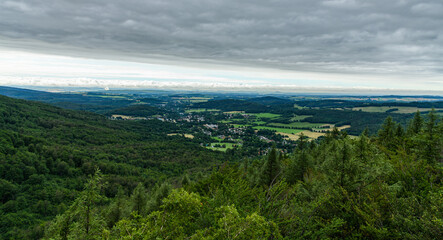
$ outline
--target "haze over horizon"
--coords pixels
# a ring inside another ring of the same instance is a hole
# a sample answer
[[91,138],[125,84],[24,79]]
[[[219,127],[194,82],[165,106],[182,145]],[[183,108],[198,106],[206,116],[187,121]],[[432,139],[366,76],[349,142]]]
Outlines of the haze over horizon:
[[85,87],[147,89],[174,89],[197,90],[301,92],[383,94],[422,94],[443,95],[443,3],[438,0],[395,0],[391,1],[335,0],[304,1],[300,0],[242,1],[225,0],[217,1],[189,0],[185,1],[159,0],[100,1],[34,0],[22,1],[0,0],[0,85],[10,86]]

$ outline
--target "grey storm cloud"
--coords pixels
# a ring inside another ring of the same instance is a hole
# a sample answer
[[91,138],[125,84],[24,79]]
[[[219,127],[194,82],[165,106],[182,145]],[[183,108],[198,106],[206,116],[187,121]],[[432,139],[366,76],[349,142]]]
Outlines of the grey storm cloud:
[[23,42],[47,43],[39,51],[49,51],[49,43],[83,50],[87,53],[110,51],[120,55],[149,56],[160,55],[202,61],[207,60],[291,70],[348,73],[389,74],[427,74],[437,76],[443,74],[443,2],[439,0],[295,0],[80,0],[28,0],[24,1],[0,0],[0,38],[10,40],[18,45]]

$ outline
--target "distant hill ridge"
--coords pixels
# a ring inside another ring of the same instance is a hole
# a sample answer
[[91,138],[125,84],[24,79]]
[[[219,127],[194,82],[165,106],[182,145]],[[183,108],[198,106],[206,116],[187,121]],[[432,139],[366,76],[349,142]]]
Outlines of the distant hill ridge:
[[114,114],[131,116],[138,117],[146,117],[165,113],[165,110],[160,109],[156,107],[150,106],[146,104],[138,104],[136,105],[132,105],[127,107],[116,109],[111,111],[106,115],[114,115]]
[[231,99],[224,99],[222,100],[213,100],[206,102],[199,103],[195,103],[192,107],[194,108],[198,108],[219,109],[225,111],[238,111],[255,112],[259,113],[260,112],[265,112],[269,110],[270,110],[270,108],[262,104],[254,102],[250,102],[245,100]]
[[293,102],[292,100],[280,98],[272,96],[267,96],[263,97],[260,97],[248,99],[245,101],[258,103],[266,105],[278,105],[291,103]]

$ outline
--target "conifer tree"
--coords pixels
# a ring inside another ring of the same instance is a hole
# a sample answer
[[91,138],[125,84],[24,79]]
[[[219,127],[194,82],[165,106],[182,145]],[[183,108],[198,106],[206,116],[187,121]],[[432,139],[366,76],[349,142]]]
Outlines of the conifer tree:
[[106,216],[106,220],[108,227],[108,228],[112,228],[116,223],[128,214],[126,210],[125,205],[127,199],[124,194],[123,188],[119,188],[118,192],[114,200],[110,205],[107,211]]
[[261,179],[261,184],[269,186],[275,183],[281,172],[281,168],[280,163],[278,160],[277,152],[274,146],[272,148],[269,154],[268,153],[268,158],[263,167]]
[[309,156],[306,150],[305,150],[298,153],[292,158],[287,170],[286,174],[286,180],[290,183],[295,183],[298,181],[303,181],[305,173],[307,172],[309,165],[308,156],[309,158]]
[[147,203],[147,207],[146,211],[148,214],[158,209],[162,203],[162,199],[163,199],[168,196],[172,189],[172,186],[166,182],[160,185],[161,186],[156,185],[155,189],[153,190],[153,194],[151,194],[149,199]]
[[369,150],[369,147],[368,138],[365,132],[363,132],[357,142],[357,159],[359,159],[362,163],[366,163],[370,154],[368,150]]
[[188,186],[191,182],[191,181],[188,174],[185,174],[182,179],[181,184],[183,187],[186,186]]
[[131,196],[132,207],[132,211],[134,211],[138,214],[141,215],[143,214],[146,207],[147,199],[147,194],[145,188],[142,183],[139,183],[135,189],[134,190],[132,195]]
[[105,226],[105,222],[99,213],[97,206],[103,198],[100,194],[100,192],[102,185],[101,181],[102,177],[100,170],[97,169],[93,177],[88,182],[85,187],[85,189],[64,214],[59,216],[50,227],[47,232],[49,238],[62,239],[96,239],[100,236],[104,226]]
[[419,111],[417,109],[417,111],[414,116],[414,117],[411,121],[408,127],[408,133],[411,134],[416,134],[420,132],[423,126],[423,120]]
[[404,130],[401,124],[398,124],[396,128],[395,134],[397,138],[402,138],[404,135]]
[[436,135],[438,130],[437,125],[438,117],[435,113],[435,112],[434,108],[429,113],[427,117],[427,121],[425,124],[424,134],[425,139],[424,156],[427,161],[432,164],[436,162],[439,158],[440,157],[441,147],[440,143],[441,139]]
[[309,138],[302,133],[304,132],[300,133],[299,137],[297,141],[297,150],[301,150],[305,149],[308,145],[308,141],[306,140]]
[[369,129],[367,126],[362,133],[361,135],[364,136],[369,137]]
[[396,124],[393,120],[391,116],[388,116],[385,120],[381,128],[378,133],[378,140],[386,147],[391,150],[394,150],[395,146],[394,142],[395,140],[395,126]]

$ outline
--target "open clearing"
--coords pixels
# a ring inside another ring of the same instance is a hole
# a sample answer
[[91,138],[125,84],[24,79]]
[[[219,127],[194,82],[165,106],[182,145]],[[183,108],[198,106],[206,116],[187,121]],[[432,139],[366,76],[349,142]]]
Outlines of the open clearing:
[[247,124],[230,124],[236,128],[245,128],[252,125]]
[[224,114],[243,114],[246,112],[244,111],[227,111],[229,112],[224,112]]
[[295,141],[299,139],[300,138],[300,134],[302,133],[310,139],[316,139],[321,136],[323,136],[326,134],[324,133],[314,132],[306,130],[304,131],[300,131],[300,132],[295,134],[281,133],[280,134],[287,137],[291,140]]
[[319,123],[301,122],[294,122],[289,124],[277,123],[270,123],[269,126],[279,127],[284,128],[291,128],[295,129],[300,128],[319,128],[322,126],[326,125],[328,124],[320,123]]
[[296,104],[294,104],[294,108],[299,109],[304,109],[307,107],[303,107]]
[[198,108],[200,109],[191,109],[184,111],[187,113],[192,113],[207,112],[214,112],[219,111],[221,110],[215,109],[208,109],[200,108],[202,109]]
[[247,113],[248,115],[252,115],[257,117],[258,118],[264,118],[275,119],[280,117],[281,116],[280,114],[266,113]]
[[[221,151],[227,151],[227,149],[231,149],[235,147],[233,146],[238,146],[238,144],[234,143],[221,143],[217,142],[215,143],[211,143],[211,145],[206,147],[207,148],[212,150]],[[226,148],[220,147],[215,147],[215,145],[224,145],[225,147]]]
[[259,130],[263,129],[272,130],[273,130],[279,133],[295,134],[304,130],[296,129],[290,129],[274,127],[261,126],[257,126],[252,128]]
[[[192,139],[195,137],[191,134],[184,134],[183,136],[190,139]],[[172,133],[170,134],[166,134],[169,136],[178,136],[176,135],[181,136],[183,135],[179,133]]]
[[338,131],[339,129],[340,131],[351,127],[351,125],[344,125],[340,127],[337,127]]

